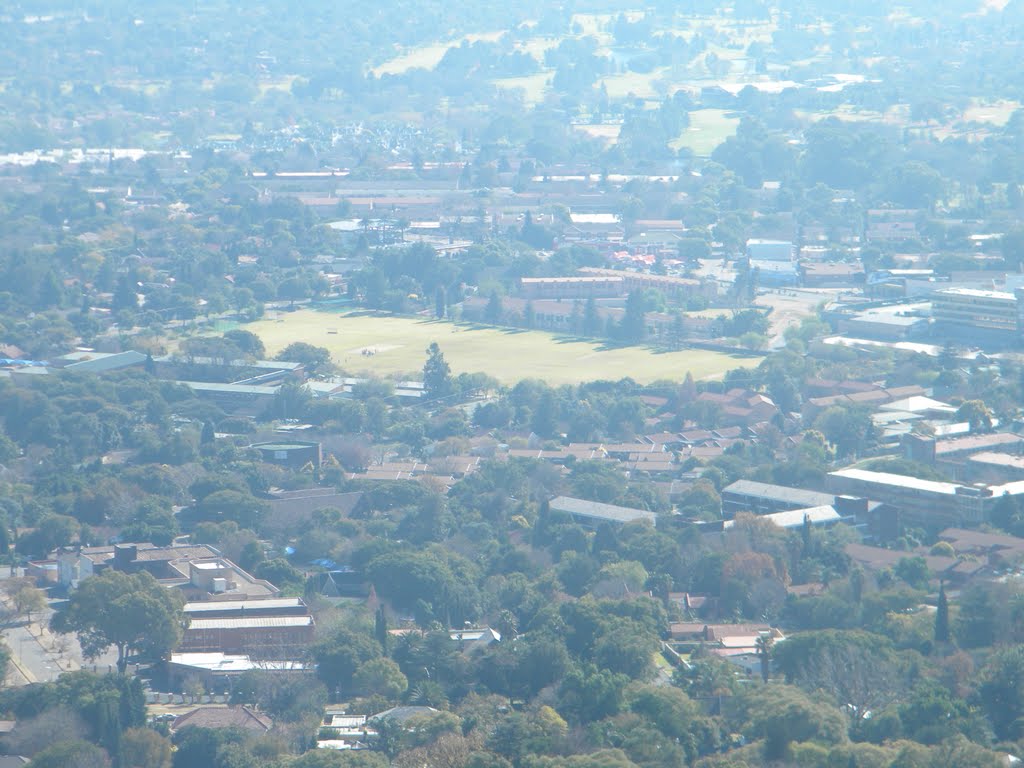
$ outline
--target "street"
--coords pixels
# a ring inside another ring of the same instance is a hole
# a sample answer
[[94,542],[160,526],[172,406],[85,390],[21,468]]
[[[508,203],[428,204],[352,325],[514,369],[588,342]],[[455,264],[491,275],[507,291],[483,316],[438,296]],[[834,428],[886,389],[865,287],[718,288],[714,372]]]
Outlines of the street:
[[[103,671],[114,668],[116,664],[116,652],[111,649],[95,660],[83,661],[80,647],[74,635],[58,635],[50,632],[48,628],[53,609],[48,607],[43,613],[33,616],[31,622],[7,627],[0,631],[11,653],[11,662],[7,674],[7,684],[13,686],[24,685],[35,682],[46,682],[54,680],[63,672],[85,668]],[[12,578],[5,567],[0,578],[0,589],[4,580]]]

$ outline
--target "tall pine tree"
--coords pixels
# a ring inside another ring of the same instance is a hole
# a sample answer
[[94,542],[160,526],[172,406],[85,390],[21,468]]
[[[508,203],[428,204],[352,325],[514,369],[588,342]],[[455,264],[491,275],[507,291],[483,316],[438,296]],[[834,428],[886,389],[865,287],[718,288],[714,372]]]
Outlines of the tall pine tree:
[[940,582],[940,589],[938,597],[934,628],[934,638],[936,643],[941,644],[947,644],[950,640],[949,615],[948,603],[944,587],[944,583]]

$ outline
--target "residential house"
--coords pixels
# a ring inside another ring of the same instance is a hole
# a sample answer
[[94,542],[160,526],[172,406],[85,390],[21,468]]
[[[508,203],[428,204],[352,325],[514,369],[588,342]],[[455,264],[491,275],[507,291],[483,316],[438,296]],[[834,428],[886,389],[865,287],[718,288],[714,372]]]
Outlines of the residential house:
[[200,707],[175,719],[172,723],[170,729],[172,733],[177,733],[188,727],[211,729],[233,728],[258,733],[266,733],[274,726],[271,718],[246,706],[230,706],[228,707]]
[[717,420],[721,426],[734,426],[749,427],[759,423],[769,421],[780,412],[772,400],[764,394],[740,388],[734,388],[725,393],[703,392],[696,397],[697,403],[706,403],[717,408]]
[[348,750],[368,749],[379,737],[379,731],[368,722],[370,718],[366,715],[350,715],[345,709],[327,708],[322,722],[321,735],[317,740],[317,747],[323,749]]
[[909,385],[900,387],[873,389],[861,392],[841,393],[828,396],[811,398],[804,402],[803,414],[804,420],[812,420],[823,411],[835,405],[848,407],[863,406],[878,407],[901,399],[928,394],[928,390],[918,385]]
[[671,642],[674,648],[681,652],[689,652],[701,648],[713,655],[730,662],[753,674],[758,672],[761,664],[760,647],[766,640],[772,643],[786,640],[781,630],[768,624],[708,624],[700,622],[678,622],[670,624],[669,630]]
[[917,551],[907,551],[893,550],[856,543],[852,543],[843,548],[850,560],[875,573],[894,569],[903,559],[918,557],[923,558],[933,579],[947,582],[955,586],[960,586],[989,569],[986,563],[974,560],[932,555],[927,550]]

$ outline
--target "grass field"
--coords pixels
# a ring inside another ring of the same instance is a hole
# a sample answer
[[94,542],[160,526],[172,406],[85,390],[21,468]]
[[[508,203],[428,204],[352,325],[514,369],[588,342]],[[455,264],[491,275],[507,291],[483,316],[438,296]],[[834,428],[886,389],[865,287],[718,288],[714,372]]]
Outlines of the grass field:
[[[697,379],[718,377],[731,368],[758,365],[760,358],[738,357],[699,349],[659,353],[640,347],[605,349],[597,342],[573,340],[541,331],[516,331],[407,318],[345,314],[306,310],[280,314],[242,327],[261,337],[271,357],[292,342],[302,341],[329,349],[335,362],[347,373],[405,374],[417,377],[426,357],[426,346],[436,340],[454,373],[484,372],[509,385],[525,378],[540,378],[553,385],[630,377],[643,384],[662,379],[682,380],[689,371]],[[363,355],[363,350],[376,350],[372,356]]]
[[698,156],[709,156],[725,139],[734,134],[739,121],[738,117],[732,117],[729,111],[717,109],[703,109],[690,112],[690,125],[679,139],[671,144],[674,149],[689,148]]
[[535,106],[543,101],[550,87],[554,76],[547,71],[519,77],[499,78],[491,81],[494,86],[502,90],[522,90],[524,95],[524,103],[528,106]]
[[372,71],[375,76],[379,77],[385,74],[397,75],[402,74],[413,68],[434,69],[450,48],[459,46],[464,42],[473,42],[483,40],[494,42],[502,36],[503,32],[493,32],[480,34],[470,34],[453,41],[448,42],[428,44],[408,49],[400,54],[376,67]]

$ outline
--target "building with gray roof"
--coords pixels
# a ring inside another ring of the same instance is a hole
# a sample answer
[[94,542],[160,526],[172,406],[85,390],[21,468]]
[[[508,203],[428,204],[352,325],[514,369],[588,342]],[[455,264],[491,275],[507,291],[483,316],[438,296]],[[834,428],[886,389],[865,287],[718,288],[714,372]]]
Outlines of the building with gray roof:
[[549,502],[550,510],[568,514],[577,522],[584,526],[595,527],[603,523],[619,525],[631,522],[646,521],[655,526],[657,519],[657,514],[650,511],[608,504],[571,497],[559,496]]

